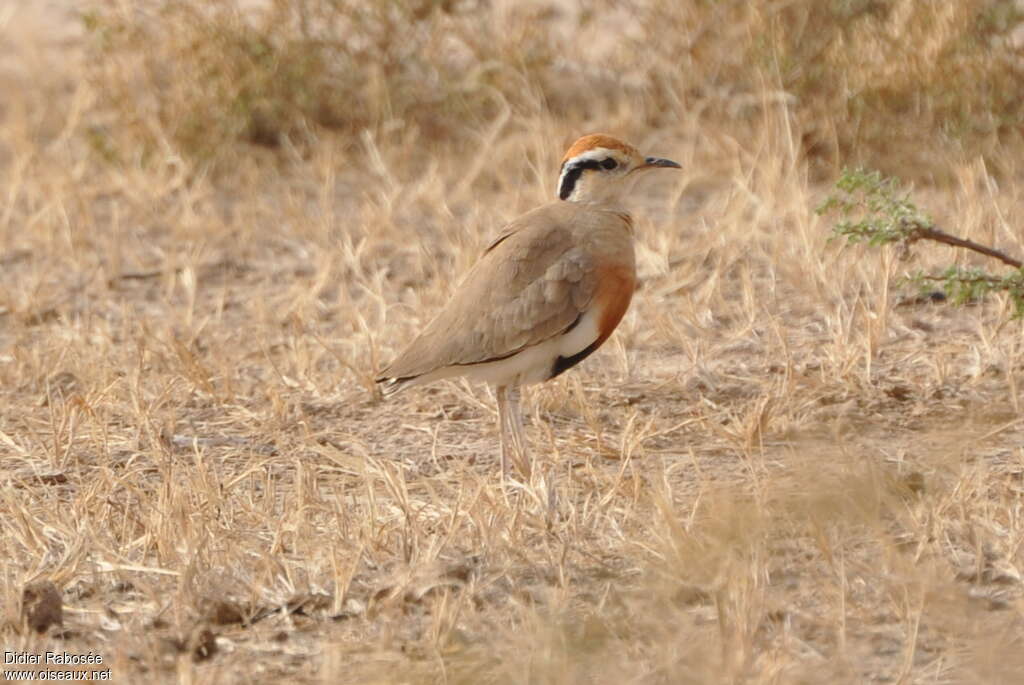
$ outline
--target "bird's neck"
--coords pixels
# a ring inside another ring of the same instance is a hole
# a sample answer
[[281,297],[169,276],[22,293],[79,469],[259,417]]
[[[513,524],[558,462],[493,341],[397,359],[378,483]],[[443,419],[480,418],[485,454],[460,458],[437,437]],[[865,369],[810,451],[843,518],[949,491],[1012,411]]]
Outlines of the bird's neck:
[[565,200],[569,202],[612,208],[620,207],[624,204],[621,199],[621,194],[613,189],[607,188],[595,188],[582,186],[575,189],[573,193]]
[[607,198],[587,199],[583,199],[569,198],[566,202],[588,210],[600,212],[615,216],[622,221],[625,227],[631,235],[635,232],[631,214],[620,202],[616,201],[610,202]]

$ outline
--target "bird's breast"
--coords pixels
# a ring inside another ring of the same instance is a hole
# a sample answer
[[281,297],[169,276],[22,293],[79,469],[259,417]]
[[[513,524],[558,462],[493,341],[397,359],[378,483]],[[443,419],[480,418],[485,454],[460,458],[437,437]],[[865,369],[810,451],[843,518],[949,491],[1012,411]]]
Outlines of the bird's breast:
[[636,285],[635,265],[631,258],[628,263],[611,263],[598,266],[598,281],[593,306],[598,315],[598,345],[607,339],[620,322],[628,308]]

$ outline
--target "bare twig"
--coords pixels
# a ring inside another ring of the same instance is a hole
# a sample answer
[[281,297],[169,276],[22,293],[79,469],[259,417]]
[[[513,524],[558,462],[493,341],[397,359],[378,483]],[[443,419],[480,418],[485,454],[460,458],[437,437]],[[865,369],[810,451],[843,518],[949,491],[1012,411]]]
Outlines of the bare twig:
[[1024,266],[1024,262],[1012,257],[1001,251],[972,241],[959,238],[933,227],[917,226],[912,231],[907,242],[912,242],[922,239],[930,240],[952,246],[966,249],[997,259],[1005,264],[1018,269]]

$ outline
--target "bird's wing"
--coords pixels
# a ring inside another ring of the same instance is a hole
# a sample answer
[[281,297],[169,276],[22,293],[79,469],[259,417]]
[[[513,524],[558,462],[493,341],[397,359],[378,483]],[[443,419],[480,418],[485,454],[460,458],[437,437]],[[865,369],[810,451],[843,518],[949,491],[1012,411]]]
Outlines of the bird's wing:
[[597,282],[592,255],[576,241],[568,223],[573,217],[562,207],[547,205],[525,215],[504,230],[470,271],[448,304],[381,375],[379,380],[411,378],[449,366],[475,364],[507,358],[526,348],[544,341],[572,327],[594,298]]

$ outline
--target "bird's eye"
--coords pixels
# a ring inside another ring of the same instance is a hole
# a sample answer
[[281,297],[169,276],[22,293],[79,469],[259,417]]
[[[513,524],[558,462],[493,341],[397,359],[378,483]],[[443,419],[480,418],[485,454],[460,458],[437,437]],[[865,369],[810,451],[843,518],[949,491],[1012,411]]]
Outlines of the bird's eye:
[[618,163],[615,159],[611,158],[606,158],[599,163],[603,168],[607,170],[611,170],[617,168]]

